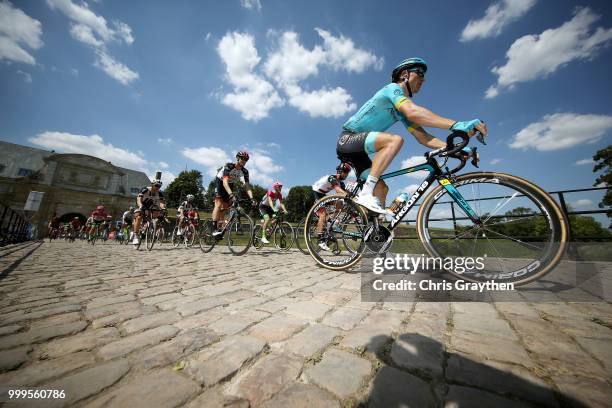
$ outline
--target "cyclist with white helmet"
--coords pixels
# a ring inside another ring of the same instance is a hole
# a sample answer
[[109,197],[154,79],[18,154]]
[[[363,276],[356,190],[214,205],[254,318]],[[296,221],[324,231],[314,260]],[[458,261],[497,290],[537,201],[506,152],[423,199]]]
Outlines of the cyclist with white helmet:
[[[432,149],[447,147],[446,143],[426,132],[423,126],[467,132],[471,137],[477,130],[486,137],[487,128],[481,120],[460,121],[444,118],[423,107],[416,105],[412,100],[413,95],[419,92],[425,80],[427,65],[422,58],[409,58],[404,60],[393,69],[391,76],[391,83],[383,87],[354,114],[344,125],[337,144],[337,155],[341,161],[351,163],[358,177],[366,180],[364,186],[354,201],[376,213],[385,213],[385,202],[388,188],[384,181],[378,179],[398,153],[403,143],[403,137],[385,131],[398,121],[402,122],[419,143]],[[375,154],[373,160],[369,159],[369,154]],[[465,148],[465,153],[469,154],[469,148]]]
[[151,218],[158,218],[165,208],[164,194],[160,190],[162,186],[162,181],[157,177],[152,182],[150,187],[146,187],[141,190],[136,199],[137,205],[138,206],[134,213],[133,232],[134,230],[133,239],[133,243],[135,246],[139,244],[140,239],[139,234],[141,224],[143,217],[143,213],[150,210]]
[[193,194],[187,194],[186,200],[181,203],[177,211],[178,213],[179,228],[177,234],[181,236],[186,225],[185,220],[187,218],[199,218],[199,215],[197,211],[197,207],[194,201],[195,197]]
[[283,186],[281,182],[276,181],[263,197],[259,205],[259,210],[264,220],[262,231],[262,236],[261,241],[265,244],[270,243],[266,237],[267,226],[270,220],[270,217],[277,213],[276,204],[277,201],[281,210],[286,213],[287,211],[282,201],[282,195],[281,191]]

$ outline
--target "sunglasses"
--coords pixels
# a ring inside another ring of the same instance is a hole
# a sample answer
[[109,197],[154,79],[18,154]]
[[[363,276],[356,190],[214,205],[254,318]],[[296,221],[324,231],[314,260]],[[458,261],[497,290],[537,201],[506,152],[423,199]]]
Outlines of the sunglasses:
[[409,72],[413,72],[417,74],[420,78],[424,78],[425,76],[425,72],[421,69],[414,69]]

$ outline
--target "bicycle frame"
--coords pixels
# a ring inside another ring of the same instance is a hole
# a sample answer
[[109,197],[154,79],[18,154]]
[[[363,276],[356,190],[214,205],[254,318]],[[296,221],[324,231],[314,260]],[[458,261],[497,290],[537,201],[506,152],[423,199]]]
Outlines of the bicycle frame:
[[[422,164],[405,168],[381,175],[378,180],[382,180],[418,171],[428,171],[429,173],[403,207],[391,220],[388,229],[391,231],[399,224],[410,210],[427,191],[436,179],[439,182],[467,216],[476,224],[480,224],[481,220],[475,212],[455,187],[448,176],[448,172],[443,171],[437,161],[433,158],[427,158],[426,162]],[[366,181],[360,178],[357,182],[357,186],[350,197],[354,197]]]

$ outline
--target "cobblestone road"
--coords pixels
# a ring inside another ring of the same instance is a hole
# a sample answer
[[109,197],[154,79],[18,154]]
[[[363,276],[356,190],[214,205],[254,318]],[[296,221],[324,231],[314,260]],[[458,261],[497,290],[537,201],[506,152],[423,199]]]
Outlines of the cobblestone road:
[[159,248],[150,253],[112,244],[90,247],[84,243],[44,242],[0,249],[0,387],[65,389],[66,398],[35,403],[4,403],[8,406],[167,407],[338,407],[342,406],[401,407],[515,407],[546,406],[609,407],[612,396],[612,306],[605,302],[579,303],[445,303],[439,302],[361,303],[359,274],[334,272],[315,267],[311,259],[299,253],[251,252],[243,257],[230,256],[224,248],[202,255],[199,250]]

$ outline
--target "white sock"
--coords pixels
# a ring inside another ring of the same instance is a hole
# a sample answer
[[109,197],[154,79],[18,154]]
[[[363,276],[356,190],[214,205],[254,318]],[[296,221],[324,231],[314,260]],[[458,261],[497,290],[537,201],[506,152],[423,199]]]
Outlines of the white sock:
[[376,184],[378,180],[378,177],[375,177],[371,175],[368,175],[368,176],[360,194],[361,195],[373,195],[373,191]]

